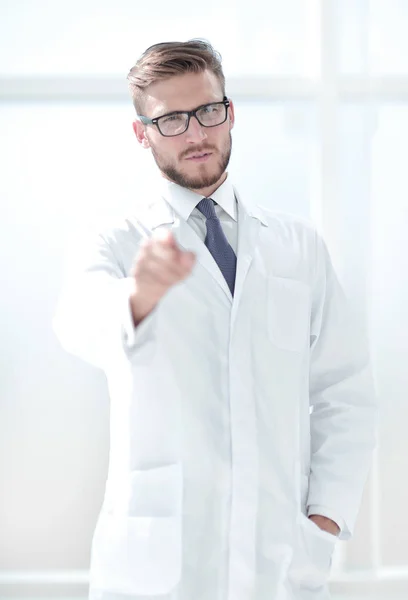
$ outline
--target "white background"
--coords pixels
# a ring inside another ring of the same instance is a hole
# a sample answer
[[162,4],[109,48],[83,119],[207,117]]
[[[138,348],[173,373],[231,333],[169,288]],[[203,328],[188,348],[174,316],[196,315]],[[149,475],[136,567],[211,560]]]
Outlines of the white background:
[[156,169],[149,154],[138,147],[132,129],[133,108],[127,89],[126,75],[144,49],[158,41],[206,37],[222,55],[228,95],[235,101],[236,113],[230,174],[244,195],[255,202],[311,218],[324,235],[342,283],[368,327],[381,407],[380,441],[353,541],[338,544],[331,585],[334,592],[387,598],[408,597],[408,437],[405,430],[408,419],[408,245],[406,234],[408,215],[408,0],[268,0],[248,3],[241,0],[209,0],[205,3],[74,0],[0,1],[0,327],[0,597],[57,589],[72,593],[85,591],[91,537],[101,502],[107,466],[109,402],[103,374],[62,351],[52,331],[51,320],[63,277],[63,250],[74,229],[96,217],[134,210]]

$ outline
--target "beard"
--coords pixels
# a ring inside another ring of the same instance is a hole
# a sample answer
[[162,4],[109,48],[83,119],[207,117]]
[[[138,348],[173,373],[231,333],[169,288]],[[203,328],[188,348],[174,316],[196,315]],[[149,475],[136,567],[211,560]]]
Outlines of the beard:
[[[216,165],[215,170],[210,173],[206,173],[193,175],[189,175],[180,171],[175,165],[168,162],[163,158],[154,146],[150,143],[153,156],[157,166],[164,175],[173,182],[185,188],[197,190],[209,187],[217,183],[226,170],[230,160],[232,147],[232,139],[231,132],[229,132],[229,139],[226,147],[220,152],[220,157]],[[213,150],[208,148],[199,151]]]

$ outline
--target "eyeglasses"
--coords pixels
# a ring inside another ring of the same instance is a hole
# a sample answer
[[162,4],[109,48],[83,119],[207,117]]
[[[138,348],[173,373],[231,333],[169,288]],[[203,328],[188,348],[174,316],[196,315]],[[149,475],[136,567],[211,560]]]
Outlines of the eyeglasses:
[[227,118],[228,107],[230,106],[230,102],[225,95],[222,101],[203,105],[191,111],[177,111],[152,119],[138,114],[138,118],[145,124],[151,124],[156,125],[162,136],[169,137],[177,136],[184,133],[188,128],[191,117],[195,116],[198,122],[204,127],[212,127],[217,126],[225,122]]

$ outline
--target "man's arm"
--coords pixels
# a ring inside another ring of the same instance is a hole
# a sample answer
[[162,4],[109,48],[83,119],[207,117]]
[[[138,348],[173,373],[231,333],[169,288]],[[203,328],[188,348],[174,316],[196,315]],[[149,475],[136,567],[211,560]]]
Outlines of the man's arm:
[[[74,240],[68,251],[64,283],[53,322],[54,329],[62,345],[67,351],[104,370],[119,360],[131,360],[140,364],[150,362],[157,344],[157,315],[161,298],[175,285],[190,275],[195,263],[195,254],[179,248],[171,231],[158,231],[150,237],[138,240],[130,239],[126,230],[110,228],[105,234],[90,231]],[[135,256],[126,256],[126,262],[131,262],[132,266],[129,274],[116,253],[129,252],[134,248]]]
[[53,328],[61,344],[66,351],[101,369],[105,369],[121,357],[140,361],[147,360],[154,344],[155,310],[136,327],[132,311],[131,299],[135,288],[134,278],[127,275],[109,240],[101,232],[88,228],[73,239],[67,249],[62,289],[58,301],[53,321]]
[[[311,436],[311,465],[307,503],[309,516],[322,513],[318,525],[335,532],[337,524],[341,526],[340,539],[348,539],[352,535],[375,446],[378,414],[376,393],[372,376],[368,344],[363,328],[356,318],[335,274],[327,248],[321,236],[316,232],[316,266],[312,306],[310,374]],[[336,523],[331,515],[338,515],[340,523]],[[319,511],[319,507],[325,507],[324,511]]]

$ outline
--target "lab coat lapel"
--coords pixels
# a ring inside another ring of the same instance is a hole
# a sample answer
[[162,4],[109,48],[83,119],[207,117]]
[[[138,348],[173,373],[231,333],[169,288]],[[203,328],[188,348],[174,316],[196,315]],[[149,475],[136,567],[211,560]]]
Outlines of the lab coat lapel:
[[229,302],[232,302],[232,297],[231,292],[225,279],[216,262],[205,244],[191,227],[181,218],[176,216],[173,228],[173,232],[181,248],[194,252],[198,262],[202,267],[204,267],[214,280],[221,288],[228,298]]
[[238,204],[238,239],[237,268],[234,295],[234,299],[231,318],[231,327],[233,328],[239,305],[244,287],[245,281],[257,247],[260,233],[262,227],[267,227],[267,221],[258,207],[247,207],[243,204],[238,192],[234,189],[235,194]]
[[160,201],[150,206],[148,227],[152,230],[162,226],[170,226],[176,240],[181,249],[193,252],[196,256],[197,262],[207,271],[220,287],[228,298],[229,302],[232,302],[232,296],[227,283],[217,264],[205,244],[185,220],[181,217],[178,214],[163,197]]
[[234,191],[238,204],[238,245],[236,278],[234,294],[234,302],[227,283],[217,264],[205,244],[190,226],[170,205],[164,198],[149,207],[149,228],[153,230],[164,225],[170,226],[177,242],[181,249],[194,252],[198,262],[210,275],[219,286],[232,304],[232,327],[235,318],[244,286],[246,277],[256,249],[261,228],[267,226],[267,222],[260,209],[255,206],[246,207],[242,202],[238,193],[234,187]]

